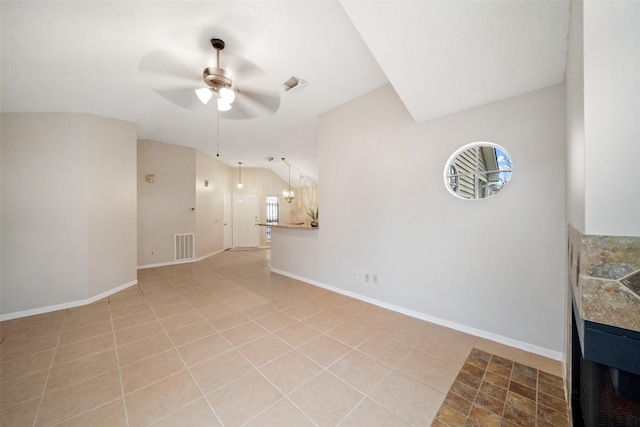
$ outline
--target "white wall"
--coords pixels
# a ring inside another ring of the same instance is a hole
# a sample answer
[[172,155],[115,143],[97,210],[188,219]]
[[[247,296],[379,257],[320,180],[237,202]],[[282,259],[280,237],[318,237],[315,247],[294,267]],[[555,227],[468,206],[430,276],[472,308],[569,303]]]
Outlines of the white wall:
[[[195,189],[196,175],[196,149],[150,140],[139,140],[137,149],[138,229],[138,243],[137,260],[138,266],[152,265],[175,262],[174,247],[174,234],[196,233],[196,210],[196,195]],[[148,183],[145,178],[147,174],[155,174],[155,183]]]
[[566,208],[567,222],[579,230],[585,231],[585,176],[584,93],[584,63],[583,40],[583,1],[572,1],[565,77],[566,95],[566,127],[567,161],[566,170],[567,192]]
[[[138,267],[144,267],[175,263],[174,248],[174,234],[195,233],[195,258],[197,259],[217,253],[223,249],[223,234],[224,192],[231,189],[232,169],[218,160],[204,153],[189,147],[151,140],[138,140],[138,201],[138,250],[137,255]],[[146,174],[155,174],[155,183],[146,182]],[[210,187],[204,187],[204,179],[210,180]]]
[[640,223],[638,215],[640,211],[640,169],[638,162],[640,155],[640,51],[638,44],[640,37],[640,2],[628,0],[613,2],[584,1],[584,100],[586,193],[585,202],[585,230],[586,234],[633,236],[640,236]]
[[[135,124],[83,114],[44,114],[2,114],[2,220],[1,227],[2,262],[1,283],[2,301],[1,312],[4,317],[86,300],[108,290],[134,283],[136,279],[135,260],[126,258],[135,244],[135,208],[128,205],[135,194],[135,161],[119,158],[123,155],[135,155]],[[105,235],[119,236],[118,240],[102,240]],[[122,175],[112,180],[109,175],[116,170]],[[108,185],[114,182],[118,184],[117,189]]]
[[125,125],[121,121],[94,116],[88,116],[87,154],[85,187],[87,206],[89,297],[111,291],[115,285],[121,285],[137,280],[136,258],[137,254],[136,163],[136,126],[130,122]]
[[[214,158],[200,151],[196,151],[196,181],[195,185],[196,193],[196,258],[207,256],[223,250],[224,190],[231,188],[230,180],[231,168]],[[211,186],[205,187],[204,180],[209,180]]]
[[[565,273],[564,87],[559,85],[435,120],[415,124],[391,87],[387,85],[323,115],[319,125],[319,168],[322,191],[320,199],[321,218],[320,229],[315,231],[277,230],[272,241],[272,268],[292,275],[391,305],[424,317],[430,317],[548,355],[559,358],[564,339]],[[502,192],[488,200],[466,201],[451,196],[444,186],[443,171],[448,157],[459,147],[473,141],[490,141],[501,145],[511,154],[514,170],[512,180]],[[364,273],[379,275],[379,285],[365,284],[362,279]],[[353,272],[358,272],[359,280],[353,280]]]

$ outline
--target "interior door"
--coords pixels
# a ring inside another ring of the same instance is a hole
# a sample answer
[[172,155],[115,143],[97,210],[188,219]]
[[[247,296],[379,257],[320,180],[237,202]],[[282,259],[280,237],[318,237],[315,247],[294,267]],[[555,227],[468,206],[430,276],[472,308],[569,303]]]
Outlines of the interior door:
[[232,198],[230,192],[224,192],[223,223],[223,251],[232,247]]
[[258,199],[256,194],[233,194],[233,248],[257,248],[259,244],[258,223]]

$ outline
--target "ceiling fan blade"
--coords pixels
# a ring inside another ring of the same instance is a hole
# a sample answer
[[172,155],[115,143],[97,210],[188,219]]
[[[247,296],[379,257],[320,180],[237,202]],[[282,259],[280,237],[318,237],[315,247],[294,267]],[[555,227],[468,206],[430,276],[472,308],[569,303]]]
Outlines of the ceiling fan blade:
[[238,88],[238,96],[236,101],[246,110],[251,112],[255,116],[273,115],[277,111],[280,105],[280,95],[276,92],[271,91],[245,90]]
[[280,105],[280,95],[276,92],[245,91],[239,92],[246,98],[267,112],[272,114],[276,112]]
[[279,107],[280,103],[280,96],[275,92],[264,92],[252,90],[243,90],[238,87],[238,94],[235,101],[232,105],[232,109],[226,112],[221,112],[221,117],[229,119],[249,119],[261,116],[270,115],[275,113]]
[[139,70],[145,73],[166,76],[176,77],[196,82],[201,81],[202,71],[193,66],[189,66],[183,63],[177,58],[163,51],[154,51],[145,55],[141,60],[139,66]]
[[191,110],[203,105],[194,92],[194,88],[179,88],[177,89],[154,89],[154,92],[166,100],[183,108]]
[[219,114],[221,118],[226,119],[239,120],[243,120],[252,119],[258,117],[258,114],[254,111],[247,107],[246,103],[240,101],[236,100],[232,105],[232,108],[227,111],[220,111]]
[[254,63],[242,57],[237,55],[232,52],[227,52],[226,50],[221,53],[221,65],[230,72],[235,82],[236,81],[245,81],[252,78],[262,76],[265,74],[263,70]]

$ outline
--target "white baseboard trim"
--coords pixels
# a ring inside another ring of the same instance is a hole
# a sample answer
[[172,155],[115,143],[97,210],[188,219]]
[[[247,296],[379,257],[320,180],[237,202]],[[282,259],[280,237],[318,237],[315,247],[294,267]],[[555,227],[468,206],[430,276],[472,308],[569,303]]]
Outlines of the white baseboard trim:
[[510,338],[443,319],[391,304],[349,291],[319,282],[284,271],[275,268],[271,268],[272,272],[286,276],[316,286],[338,293],[369,303],[403,314],[473,335],[536,354],[558,361],[562,361],[563,353]]
[[206,255],[200,257],[195,260],[196,262],[201,261],[207,258],[211,257],[220,253],[224,252],[224,248]]
[[72,308],[89,304],[100,300],[137,284],[138,280],[134,280],[118,287],[102,293],[93,297],[87,299],[43,307],[17,312],[0,315],[0,321],[11,320],[24,317],[41,314]]
[[[11,320],[24,317],[41,314],[86,305],[94,302],[114,294],[131,286],[135,285],[139,282],[135,280],[88,299],[70,302],[12,313],[4,314],[0,314],[0,321]],[[217,251],[192,260],[145,265],[137,266],[137,270],[164,266],[191,263],[203,260],[224,251],[222,249]]]
[[183,264],[192,263],[200,261],[220,253],[225,251],[222,249],[215,252],[196,258],[188,260],[181,261],[177,261],[158,263],[153,264],[139,265],[137,267],[138,270],[152,268],[167,266]]

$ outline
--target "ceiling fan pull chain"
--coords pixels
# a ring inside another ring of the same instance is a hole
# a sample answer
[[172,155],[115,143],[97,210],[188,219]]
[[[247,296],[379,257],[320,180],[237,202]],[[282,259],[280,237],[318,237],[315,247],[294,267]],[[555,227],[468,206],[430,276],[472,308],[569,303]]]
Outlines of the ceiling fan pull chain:
[[217,147],[216,148],[216,153],[217,151],[216,157],[220,157],[219,154],[219,111],[216,107],[216,143]]

